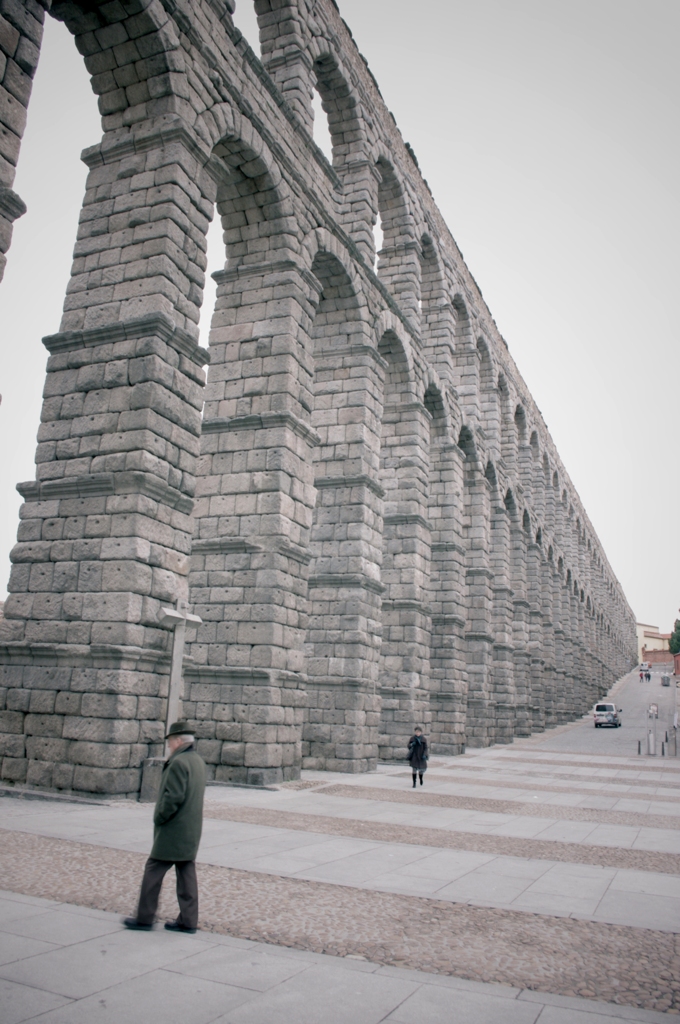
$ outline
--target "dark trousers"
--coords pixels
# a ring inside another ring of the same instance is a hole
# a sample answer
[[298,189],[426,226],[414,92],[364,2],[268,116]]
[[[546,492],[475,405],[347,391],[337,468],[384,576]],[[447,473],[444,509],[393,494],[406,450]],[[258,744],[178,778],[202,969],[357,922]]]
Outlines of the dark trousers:
[[180,924],[188,928],[196,928],[198,924],[198,888],[195,861],[177,862],[159,860],[149,857],[146,863],[142,881],[137,914],[137,920],[140,924],[149,925],[153,923],[157,911],[162,883],[167,872],[174,864],[176,872],[177,896],[180,911],[178,919]]

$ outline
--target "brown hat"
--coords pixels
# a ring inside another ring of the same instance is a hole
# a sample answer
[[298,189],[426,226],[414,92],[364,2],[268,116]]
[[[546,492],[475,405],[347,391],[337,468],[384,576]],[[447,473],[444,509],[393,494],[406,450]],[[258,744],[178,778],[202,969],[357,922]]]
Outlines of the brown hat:
[[167,739],[172,736],[188,734],[188,735],[192,735],[192,730],[187,721],[182,720],[172,723],[165,738]]

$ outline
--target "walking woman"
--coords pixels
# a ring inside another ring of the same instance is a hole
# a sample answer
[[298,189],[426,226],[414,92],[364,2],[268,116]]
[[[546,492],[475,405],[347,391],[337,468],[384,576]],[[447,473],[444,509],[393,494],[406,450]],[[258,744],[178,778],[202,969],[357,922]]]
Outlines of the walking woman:
[[414,734],[409,741],[408,750],[408,759],[411,765],[413,784],[414,789],[416,786],[416,777],[419,776],[421,787],[423,784],[423,775],[427,768],[428,752],[428,746],[427,741],[422,732],[421,727],[417,726],[414,731]]

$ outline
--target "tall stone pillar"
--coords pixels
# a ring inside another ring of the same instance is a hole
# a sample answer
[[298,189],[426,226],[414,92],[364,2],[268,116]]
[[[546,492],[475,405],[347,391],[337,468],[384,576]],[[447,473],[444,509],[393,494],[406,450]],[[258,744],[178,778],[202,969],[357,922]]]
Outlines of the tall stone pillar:
[[[206,353],[195,342],[205,239],[214,191],[197,149],[167,127],[164,135],[147,130],[138,151],[131,154],[131,139],[108,138],[84,154],[90,170],[61,332],[44,340],[49,353],[34,481],[18,485],[24,500],[1,636],[0,658],[14,743],[2,769],[5,779],[41,786],[108,794],[136,794],[142,760],[161,751],[169,664],[167,632],[157,623],[160,607],[186,595]],[[178,248],[178,238],[185,239],[192,258]]]
[[530,540],[527,552],[527,578],[529,605],[529,640],[531,691],[532,732],[542,732],[545,728],[545,688],[543,638],[541,548],[536,541]]
[[563,621],[562,604],[563,587],[560,566],[561,561],[552,563],[552,606],[555,654],[555,689],[556,697],[555,706],[556,724],[561,724],[569,720],[569,685],[567,675],[565,634]]
[[467,513],[466,538],[467,625],[466,629],[468,692],[467,713],[467,745],[476,747],[487,746],[495,741],[495,704],[492,679],[493,646],[494,638],[491,631],[493,573],[489,561],[490,485],[475,463],[469,457],[466,466],[466,493]]
[[491,568],[493,573],[492,588],[493,599],[491,631],[494,637],[493,652],[493,692],[495,703],[495,726],[494,743],[511,743],[515,730],[515,688],[513,654],[513,591],[510,584],[511,566],[510,522],[507,509],[499,504],[492,510],[491,531]]
[[429,517],[432,528],[432,557],[430,587],[432,614],[430,703],[432,715],[430,732],[432,752],[447,755],[464,753],[467,707],[467,676],[464,633],[466,623],[465,596],[465,552],[462,535],[464,514],[463,502],[464,484],[463,476],[464,454],[456,444],[444,443],[432,445]]
[[515,736],[527,736],[531,734],[532,724],[531,659],[529,648],[530,633],[529,628],[530,605],[527,596],[527,534],[518,521],[512,522],[511,529],[511,571],[513,622],[512,632],[515,691]]
[[360,333],[352,344],[342,345],[336,328],[328,327],[329,335],[316,339],[313,424],[320,437],[314,469],[317,498],[311,542],[310,615],[306,646],[308,710],[303,736],[303,767],[350,772],[373,770],[377,764],[380,699],[378,688],[381,634],[381,599],[386,587],[381,583],[383,490],[379,482],[380,419],[385,361]]
[[[557,702],[554,628],[553,613],[553,579],[554,563],[551,557],[541,559],[541,592],[542,614],[542,647],[544,666],[543,672],[544,684],[545,723],[547,727],[554,726],[557,722],[556,708]],[[552,550],[548,553],[552,557]]]
[[206,740],[205,755],[217,779],[262,784],[298,777],[301,763],[301,733],[305,701],[303,644],[307,625],[307,580],[310,558],[309,540],[314,500],[312,450],[319,440],[309,421],[312,358],[309,328],[319,286],[315,279],[290,258],[224,270],[216,275],[218,294],[210,337],[211,367],[203,425],[190,582],[192,603],[203,621],[190,648],[184,713]]
[[380,687],[382,698],[380,756],[384,759],[403,759],[414,725],[427,726],[431,719],[429,699],[431,608],[428,603],[429,590],[431,534],[428,519],[429,448],[431,415],[422,403],[414,400],[407,390],[400,394],[387,383],[383,419],[380,481],[385,490],[384,509],[382,581],[385,587],[382,605],[382,641]]
[[[314,79],[312,62],[307,50],[307,31],[302,10],[297,2],[289,0],[254,0],[259,25],[262,62],[283,96],[307,130],[312,134],[313,124],[312,96]],[[233,7],[231,0],[227,0],[228,5]]]

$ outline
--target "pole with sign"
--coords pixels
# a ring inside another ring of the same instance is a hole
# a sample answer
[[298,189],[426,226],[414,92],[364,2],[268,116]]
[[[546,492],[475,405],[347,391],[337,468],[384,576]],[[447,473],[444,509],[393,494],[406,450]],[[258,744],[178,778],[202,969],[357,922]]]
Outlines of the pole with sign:
[[658,704],[651,702],[648,708],[647,733],[647,751],[650,756],[655,756],[656,750],[656,722],[658,718]]
[[167,734],[169,727],[179,716],[179,710],[182,694],[182,672],[186,627],[187,623],[199,625],[203,620],[198,616],[190,613],[188,602],[178,599],[176,608],[162,607],[159,613],[159,622],[169,628],[174,628],[171,665],[168,693],[165,734]]

